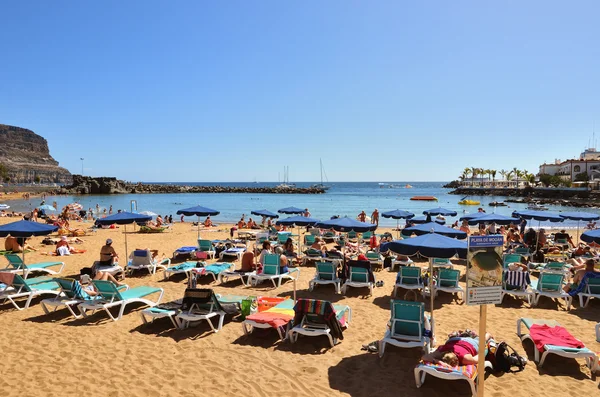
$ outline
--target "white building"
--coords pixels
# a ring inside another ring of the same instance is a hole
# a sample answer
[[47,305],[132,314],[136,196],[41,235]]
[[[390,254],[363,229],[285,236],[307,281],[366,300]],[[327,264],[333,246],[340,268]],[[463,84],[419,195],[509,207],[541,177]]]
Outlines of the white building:
[[545,163],[539,166],[539,174],[557,175],[563,179],[573,182],[578,174],[586,172],[590,180],[600,179],[600,153],[594,148],[588,148],[581,153],[579,159],[573,159],[562,161],[556,159],[554,163],[549,164]]

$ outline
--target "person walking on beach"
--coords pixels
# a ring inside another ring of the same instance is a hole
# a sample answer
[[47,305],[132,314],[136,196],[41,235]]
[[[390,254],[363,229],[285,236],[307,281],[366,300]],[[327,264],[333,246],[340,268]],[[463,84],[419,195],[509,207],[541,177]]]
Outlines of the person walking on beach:
[[358,215],[358,217],[360,222],[365,222],[366,218],[366,214],[364,210]]
[[377,207],[373,212],[371,216],[371,223],[373,224],[377,224],[378,226],[379,218],[379,213]]

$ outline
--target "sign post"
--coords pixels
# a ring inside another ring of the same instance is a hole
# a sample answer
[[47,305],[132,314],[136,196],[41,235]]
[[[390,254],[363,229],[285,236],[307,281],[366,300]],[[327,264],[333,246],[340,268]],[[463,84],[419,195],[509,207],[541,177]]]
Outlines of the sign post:
[[502,292],[503,262],[502,257],[502,249],[504,240],[502,235],[490,235],[488,236],[473,236],[469,238],[469,246],[467,256],[467,305],[480,305],[479,334],[479,351],[477,386],[477,397],[484,397],[485,354],[486,344],[485,336],[486,332],[487,304],[501,304]]

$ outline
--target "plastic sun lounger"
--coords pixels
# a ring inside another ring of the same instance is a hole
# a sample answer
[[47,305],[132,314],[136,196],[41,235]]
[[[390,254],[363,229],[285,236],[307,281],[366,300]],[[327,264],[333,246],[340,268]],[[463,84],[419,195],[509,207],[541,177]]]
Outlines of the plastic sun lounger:
[[128,274],[132,274],[134,270],[147,270],[151,274],[155,274],[158,267],[166,270],[172,261],[169,259],[163,259],[162,261],[154,260],[152,257],[152,253],[148,250],[136,250],[131,253],[130,257],[130,261],[128,262],[127,269]]
[[[275,254],[268,254],[264,256],[263,270],[261,274],[250,275],[248,283],[251,285],[256,285],[260,282],[267,280],[270,280],[275,288],[280,287],[283,279],[298,280],[300,269],[291,267],[287,273],[280,273],[280,264],[279,255]],[[291,274],[291,273],[297,273],[295,278]]]
[[[87,295],[82,289],[81,285],[78,280],[67,278],[56,278],[52,279],[59,284],[61,288],[60,293],[55,298],[44,299],[41,303],[42,308],[47,315],[53,312],[64,306],[71,314],[74,318],[78,319],[82,317],[80,311],[79,314],[74,311],[74,307],[77,307],[80,303],[90,302],[101,297],[92,297]],[[120,291],[125,291],[130,287],[126,286],[120,286],[116,288]],[[53,310],[49,310],[52,306]]]
[[569,310],[572,302],[572,297],[563,290],[564,273],[555,274],[555,273],[541,272],[537,283],[537,287],[535,290],[535,295],[533,303],[536,306],[538,303],[541,296],[560,299],[564,299],[567,305],[566,309]]
[[393,296],[396,296],[397,292],[399,288],[410,290],[422,290],[424,287],[423,282],[421,276],[422,271],[420,267],[401,267],[397,277],[393,292]]
[[431,339],[425,335],[425,325],[424,302],[411,302],[400,300],[391,300],[391,318],[389,326],[384,336],[379,342],[379,356],[383,357],[386,344],[390,344],[402,348],[410,348],[421,347],[426,354],[430,352],[431,346]]
[[373,295],[374,283],[369,280],[369,274],[368,269],[360,267],[349,266],[349,276],[342,286],[341,293],[345,295],[348,287],[362,288],[364,287],[369,288],[370,295]]
[[[290,324],[294,317],[294,301],[291,299],[286,299],[275,306],[263,312],[256,313],[247,317],[242,323],[242,327],[245,335],[251,334],[254,328],[268,329],[272,328],[276,329],[281,340],[286,340]],[[277,325],[278,322],[285,322],[286,327],[284,329],[283,325]],[[276,318],[278,321],[274,322]]]
[[407,260],[392,260],[391,265],[389,269],[390,272],[394,271],[397,265],[400,268],[408,266],[412,266],[414,263],[411,258],[407,258]]
[[460,274],[459,270],[449,269],[442,269],[439,273],[437,283],[434,287],[434,292],[435,290],[437,294],[437,290],[459,295],[464,302],[464,291],[462,287],[460,287],[459,282]]
[[317,262],[315,265],[316,271],[315,275],[313,279],[309,281],[309,291],[313,291],[316,284],[324,285],[333,284],[335,288],[336,293],[341,293],[341,279],[337,275],[337,267],[331,263],[327,262]]
[[198,247],[194,246],[184,246],[177,249],[173,252],[173,258],[175,258],[180,255],[187,255],[189,256],[194,252],[198,250]]
[[[506,277],[511,272],[505,272],[503,277],[502,288],[502,294],[501,299],[503,300],[505,295],[511,295],[517,297],[525,297],[530,306],[535,298],[535,292],[532,286],[537,287],[537,282],[530,281],[530,284],[525,287],[517,286],[513,286],[508,283]],[[529,278],[529,275],[525,276]]]
[[580,307],[585,308],[589,303],[592,298],[596,298],[600,299],[600,278],[589,278],[586,285],[584,290],[578,294],[580,302]]
[[[188,277],[190,276],[192,269],[196,268],[198,262],[194,261],[185,261],[187,262],[180,263],[173,266],[167,266],[163,274],[164,280],[168,279],[171,276],[175,274],[180,274],[184,273]],[[205,262],[200,263],[204,266]]]
[[[59,295],[61,286],[47,277],[43,277],[30,279],[25,279],[18,274],[15,274],[12,285],[5,287],[5,290],[0,293],[0,299],[3,299],[3,302],[9,301],[17,310],[23,310],[29,308],[32,299],[38,296],[46,294]],[[15,300],[23,297],[27,297],[26,304],[22,307],[20,307]]]
[[224,255],[225,256],[234,256],[239,260],[241,260],[242,255],[246,252],[246,248],[244,247],[233,247],[235,248],[230,248],[221,252],[219,255],[219,259],[223,260]]
[[555,354],[562,357],[571,358],[581,358],[585,359],[587,365],[593,373],[597,369],[598,363],[598,355],[586,347],[582,348],[577,348],[552,345],[544,345],[544,350],[540,360],[540,353],[535,345],[535,341],[531,338],[530,334],[523,334],[521,328],[522,324],[529,330],[533,324],[553,326],[560,326],[559,322],[552,320],[541,320],[529,318],[519,318],[517,321],[517,336],[523,341],[527,339],[532,341],[534,344],[534,359],[541,368],[548,354]]
[[218,274],[218,281],[220,284],[227,283],[231,279],[240,278],[241,282],[242,282],[243,286],[250,286],[250,277],[256,275],[256,271],[245,272],[239,271],[233,270],[235,271],[225,271]]
[[[78,307],[83,316],[87,317],[86,310],[92,310],[92,314],[97,310],[104,309],[112,320],[116,321],[122,318],[126,305],[130,303],[139,302],[152,306],[157,305],[163,297],[164,291],[162,288],[149,287],[145,286],[132,288],[121,293],[112,282],[108,281],[94,280],[93,282],[100,295],[103,298],[91,302],[81,303]],[[154,293],[160,293],[159,298],[155,301],[144,298]],[[116,306],[120,308],[117,317],[113,316],[109,309]]]
[[211,240],[199,239],[198,240],[198,250],[202,252],[206,252],[207,254],[210,258],[214,258],[216,253],[216,252]]
[[[446,367],[430,363],[424,363],[422,362],[417,365],[414,371],[416,385],[419,389],[423,384],[427,374],[441,379],[450,380],[464,380],[468,382],[471,389],[472,397],[477,397],[477,389],[476,385],[477,371],[477,366],[475,365],[458,366],[451,369]],[[486,360],[485,365],[486,368],[492,368],[492,364]]]
[[[51,275],[55,275],[61,273],[66,263],[58,261],[48,262],[43,262],[31,264],[25,264],[20,256],[16,254],[8,254],[8,253],[4,255],[8,262],[8,266],[4,269],[2,271],[14,273],[22,272],[22,276],[26,279],[31,272],[43,272]],[[60,265],[60,269],[57,271],[48,268],[52,267],[56,267]]]
[[195,275],[196,277],[208,275],[212,276],[214,281],[218,281],[218,278],[221,273],[232,270],[230,269],[235,265],[232,263],[216,263],[208,265],[202,267],[198,267],[190,270],[190,275]]
[[[331,330],[319,315],[315,313],[305,314],[300,323],[292,328],[288,332],[288,336],[291,343],[297,342],[299,335],[312,336],[320,336],[324,335],[328,337],[331,347],[338,343],[337,338],[333,338],[331,335]],[[350,307],[346,305],[333,305],[327,301],[320,301],[316,300],[317,304],[332,305],[336,318],[342,326],[347,328],[352,318],[352,311]],[[297,302],[303,301],[302,299]]]

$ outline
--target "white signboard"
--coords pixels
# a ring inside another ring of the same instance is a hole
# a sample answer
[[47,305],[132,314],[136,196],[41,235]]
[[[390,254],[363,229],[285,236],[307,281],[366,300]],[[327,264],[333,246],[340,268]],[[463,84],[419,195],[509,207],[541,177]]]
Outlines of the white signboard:
[[501,303],[502,289],[503,265],[502,261],[503,235],[490,235],[488,236],[473,236],[469,238],[469,247],[467,257],[467,305],[476,305],[497,304]]

